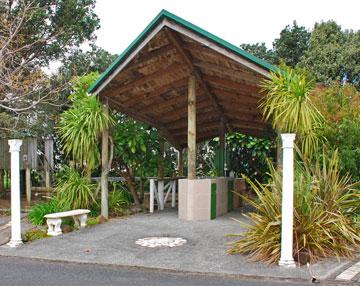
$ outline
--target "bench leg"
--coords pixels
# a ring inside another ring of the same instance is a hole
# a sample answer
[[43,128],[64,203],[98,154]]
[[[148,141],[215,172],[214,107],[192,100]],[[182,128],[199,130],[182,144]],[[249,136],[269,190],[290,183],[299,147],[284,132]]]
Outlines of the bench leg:
[[74,221],[76,226],[80,227],[81,228],[82,228],[86,227],[87,215],[88,214],[85,214],[81,215],[73,216]]
[[62,222],[61,218],[54,219],[48,218],[47,221],[48,229],[47,234],[50,236],[56,236],[62,234],[61,225]]

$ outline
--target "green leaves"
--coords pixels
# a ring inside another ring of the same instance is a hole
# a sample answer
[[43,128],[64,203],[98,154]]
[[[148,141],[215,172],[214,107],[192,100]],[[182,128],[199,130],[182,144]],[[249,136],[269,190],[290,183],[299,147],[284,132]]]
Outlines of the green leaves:
[[73,95],[75,101],[72,107],[61,114],[58,126],[58,131],[64,152],[78,163],[86,165],[87,168],[91,170],[95,168],[99,162],[100,154],[98,143],[99,136],[104,129],[108,128],[114,124],[114,121],[110,115],[104,111],[102,106],[95,96],[82,96],[83,89],[79,88],[80,93]]
[[[360,202],[360,194],[355,185],[350,183],[350,176],[341,176],[339,170],[338,152],[329,153],[324,150],[322,156],[319,155],[314,166],[306,160],[295,165],[294,200],[294,240],[295,256],[300,252],[304,251],[310,254],[311,263],[322,257],[343,256],[351,257],[355,253],[360,244],[359,226],[353,221],[352,214],[354,209],[359,208]],[[281,217],[282,184],[281,171],[276,170],[270,163],[270,180],[268,184],[262,184],[256,181],[247,180],[256,195],[256,199],[243,197],[256,211],[246,214],[252,222],[245,226],[247,232],[240,234],[241,238],[232,245],[228,252],[232,254],[242,253],[249,254],[253,260],[262,261],[270,263],[277,263],[280,257]]]
[[95,192],[97,185],[93,183],[89,182],[88,178],[84,177],[81,173],[70,167],[65,167],[62,171],[59,176],[55,190],[57,194],[57,198],[60,206],[64,209],[70,210],[73,209],[85,208],[86,209],[90,208],[92,204],[96,203]]
[[318,146],[320,141],[319,131],[322,127],[323,121],[323,117],[311,101],[311,93],[314,86],[314,82],[308,79],[307,75],[301,72],[296,72],[288,67],[284,67],[276,73],[272,72],[269,79],[264,80],[261,85],[263,89],[267,94],[262,101],[260,105],[263,115],[266,120],[272,120],[273,128],[282,132],[296,133],[301,145],[302,151],[305,156],[311,155]]
[[113,134],[115,151],[115,155],[114,159],[121,158],[121,164],[125,164],[138,172],[137,174],[141,176],[146,174],[151,176],[155,175],[155,170],[157,169],[159,149],[159,136],[157,130],[149,127],[130,118],[122,114],[115,114],[117,123],[114,127]]

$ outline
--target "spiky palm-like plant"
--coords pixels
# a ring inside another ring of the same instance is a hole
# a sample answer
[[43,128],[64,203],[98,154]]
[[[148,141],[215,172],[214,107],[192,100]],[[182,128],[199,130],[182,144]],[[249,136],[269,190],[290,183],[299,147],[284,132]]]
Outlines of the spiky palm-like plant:
[[[352,257],[360,245],[359,229],[352,217],[352,211],[360,205],[360,193],[356,186],[352,184],[349,176],[342,176],[339,171],[337,151],[333,153],[325,153],[317,159],[314,166],[306,160],[296,163],[294,189],[295,193],[294,200],[294,257],[303,252],[309,253],[311,262],[317,261],[320,257],[343,256]],[[243,198],[256,210],[246,215],[252,222],[245,225],[246,231],[239,235],[240,239],[234,243],[228,252],[232,254],[242,253],[249,254],[253,260],[275,263],[280,259],[281,217],[281,207],[282,187],[281,172],[270,165],[270,184],[263,184],[248,180],[257,197],[256,199]]]
[[98,145],[98,140],[100,135],[103,130],[110,127],[115,122],[108,113],[104,112],[102,105],[95,96],[88,96],[76,100],[71,108],[62,113],[60,119],[58,127],[58,131],[64,152],[77,162],[85,165],[88,171],[96,167],[100,158],[100,153]]
[[271,72],[269,79],[264,80],[261,85],[263,90],[267,94],[259,105],[266,120],[272,119],[273,128],[283,132],[296,133],[300,143],[302,151],[305,156],[310,155],[314,152],[319,145],[320,137],[318,132],[321,127],[323,121],[323,117],[311,101],[311,95],[314,85],[314,81],[310,80],[304,73],[297,72],[288,67],[284,67],[276,72]]

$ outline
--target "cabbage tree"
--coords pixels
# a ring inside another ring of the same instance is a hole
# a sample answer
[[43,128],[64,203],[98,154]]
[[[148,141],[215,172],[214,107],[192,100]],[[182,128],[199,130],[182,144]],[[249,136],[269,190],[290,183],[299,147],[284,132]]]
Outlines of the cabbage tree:
[[297,133],[297,140],[300,145],[302,152],[304,156],[311,156],[318,147],[321,140],[320,131],[323,121],[323,117],[311,100],[311,94],[316,83],[308,77],[304,72],[294,70],[288,67],[283,67],[276,72],[270,72],[270,78],[263,81],[262,84],[263,91],[267,93],[260,105],[263,115],[266,120],[272,120],[273,128],[283,133]]

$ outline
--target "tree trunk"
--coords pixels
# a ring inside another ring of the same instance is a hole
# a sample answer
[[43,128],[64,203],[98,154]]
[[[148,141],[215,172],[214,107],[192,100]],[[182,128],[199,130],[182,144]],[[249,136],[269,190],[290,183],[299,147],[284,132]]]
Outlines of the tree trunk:
[[124,173],[123,177],[125,178],[129,188],[134,200],[135,205],[140,208],[141,205],[140,200],[138,196],[138,194],[136,190],[136,183],[132,175],[128,166],[126,166],[126,173]]

